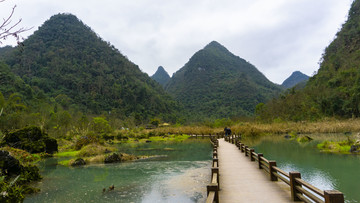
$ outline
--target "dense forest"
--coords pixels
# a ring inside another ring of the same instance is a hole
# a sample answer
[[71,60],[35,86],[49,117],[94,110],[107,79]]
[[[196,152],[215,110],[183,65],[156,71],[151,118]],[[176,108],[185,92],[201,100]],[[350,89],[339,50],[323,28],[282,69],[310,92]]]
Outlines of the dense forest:
[[267,104],[259,104],[257,107],[257,114],[259,119],[270,121],[275,119],[296,121],[303,120],[316,120],[324,117],[353,118],[360,116],[360,30],[360,0],[355,0],[352,4],[351,8],[348,14],[348,18],[330,45],[326,48],[321,60],[320,68],[314,76],[310,78],[306,86],[303,90],[290,89],[279,98],[273,100]]
[[282,89],[271,82],[251,64],[230,52],[223,46],[217,42],[213,41],[192,56],[185,66],[175,73],[164,88],[181,103],[187,111],[188,117],[194,120],[214,119],[219,118],[228,118],[253,115],[256,105],[261,102],[265,102],[276,96]]
[[[38,106],[47,107],[56,113],[59,109],[71,111],[73,115],[83,114],[90,115],[104,115],[122,120],[132,119],[136,125],[148,122],[155,117],[167,121],[176,122],[179,105],[165,92],[161,86],[150,78],[147,74],[140,71],[139,67],[130,61],[113,46],[103,40],[93,31],[74,16],[70,14],[58,14],[50,18],[32,35],[23,42],[24,46],[12,49],[3,48],[0,54],[4,61],[1,65],[1,81],[0,90],[6,99],[15,93],[27,106],[35,112],[42,111]],[[5,108],[3,116],[7,113]]]

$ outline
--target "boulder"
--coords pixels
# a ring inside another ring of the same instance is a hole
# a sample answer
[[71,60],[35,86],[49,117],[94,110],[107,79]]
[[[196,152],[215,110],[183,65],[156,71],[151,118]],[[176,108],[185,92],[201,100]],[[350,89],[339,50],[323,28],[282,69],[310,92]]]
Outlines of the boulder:
[[0,150],[0,169],[2,174],[9,175],[19,175],[21,172],[23,167],[22,167],[20,163],[17,159],[10,155],[8,151]]
[[350,151],[351,153],[355,153],[360,152],[360,144],[355,144],[351,146]]
[[72,166],[79,166],[86,165],[86,162],[81,158],[79,158],[75,160],[71,165]]
[[292,137],[292,136],[288,134],[287,134],[283,137],[287,139],[293,138]]
[[58,151],[58,145],[56,139],[52,138],[51,138],[38,127],[36,126],[32,126],[28,127],[25,127],[25,128],[14,131],[15,132],[6,133],[3,139],[3,144],[16,148],[25,150],[31,153],[38,153],[45,152],[51,154],[57,151]]
[[114,153],[106,157],[104,162],[107,163],[112,163],[121,162],[121,160],[122,154],[121,154]]

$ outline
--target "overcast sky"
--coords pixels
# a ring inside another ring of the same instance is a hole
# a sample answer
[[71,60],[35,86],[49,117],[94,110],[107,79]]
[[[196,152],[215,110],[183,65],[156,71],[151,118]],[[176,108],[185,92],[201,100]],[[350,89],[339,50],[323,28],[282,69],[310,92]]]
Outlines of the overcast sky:
[[[352,0],[7,0],[0,4],[0,17],[4,18],[10,13],[12,6],[17,5],[13,20],[23,19],[21,26],[34,28],[22,35],[26,37],[31,34],[48,19],[53,15],[60,13],[72,13],[89,26],[105,40],[112,44],[145,72],[152,75],[161,64],[171,75],[182,67],[196,51],[201,49],[213,40],[218,41],[234,54],[248,61],[257,67],[267,78],[276,83],[281,84],[293,71],[298,70],[311,76],[319,67],[318,63],[325,48],[333,40],[336,33],[345,21],[352,2]],[[12,40],[8,40],[1,45],[14,44]]]

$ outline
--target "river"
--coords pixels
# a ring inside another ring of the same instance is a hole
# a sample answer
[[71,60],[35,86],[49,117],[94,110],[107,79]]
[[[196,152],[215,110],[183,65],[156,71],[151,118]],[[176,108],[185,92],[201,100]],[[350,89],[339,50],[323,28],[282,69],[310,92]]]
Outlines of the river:
[[303,179],[319,188],[323,190],[330,190],[334,189],[343,192],[345,197],[346,202],[360,202],[359,183],[360,185],[360,155],[350,155],[322,153],[317,149],[316,145],[324,139],[331,139],[333,140],[346,139],[346,135],[341,134],[335,135],[308,135],[315,139],[308,143],[301,144],[295,140],[289,140],[279,135],[257,140],[248,140],[255,149],[256,153],[263,153],[265,158],[277,161],[277,165],[286,172],[295,171],[300,172]]
[[[40,193],[25,198],[25,202],[137,202],[204,202],[206,198],[206,186],[209,182],[210,178],[211,156],[212,148],[208,139],[192,139],[187,141],[179,143],[162,143],[122,144],[118,145],[119,151],[139,155],[156,155],[156,158],[141,160],[137,161],[113,164],[99,164],[73,168],[74,167],[66,167],[56,164],[60,159],[52,158],[40,163],[40,169],[43,176],[43,180],[35,186],[41,189]],[[114,190],[107,189],[114,184]],[[106,191],[103,192],[104,187]]]

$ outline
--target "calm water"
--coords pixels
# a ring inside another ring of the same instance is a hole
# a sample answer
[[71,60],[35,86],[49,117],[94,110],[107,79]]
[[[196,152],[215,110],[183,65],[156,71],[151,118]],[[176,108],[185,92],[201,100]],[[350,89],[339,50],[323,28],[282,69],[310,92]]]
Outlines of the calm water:
[[[265,158],[277,161],[277,165],[286,172],[295,171],[299,171],[303,179],[321,189],[326,190],[334,189],[343,192],[345,196],[346,202],[360,202],[360,155],[345,155],[320,153],[316,146],[320,141],[316,140],[317,135],[311,135],[309,136],[315,138],[315,140],[305,144],[301,144],[294,140],[287,140],[279,136],[261,141],[253,144],[256,152],[264,154]],[[336,135],[340,137],[345,135]]]
[[[119,145],[120,151],[140,155],[159,155],[159,157],[141,161],[113,164],[100,164],[76,168],[72,168],[56,165],[58,160],[54,159],[49,159],[41,164],[41,171],[44,178],[41,183],[35,185],[41,189],[41,193],[26,198],[24,202],[204,202],[206,197],[206,185],[209,183],[211,162],[211,146],[208,139],[200,140],[201,139],[171,144],[170,143],[128,144]],[[103,188],[107,188],[112,185],[116,186],[114,190],[103,193]]]

